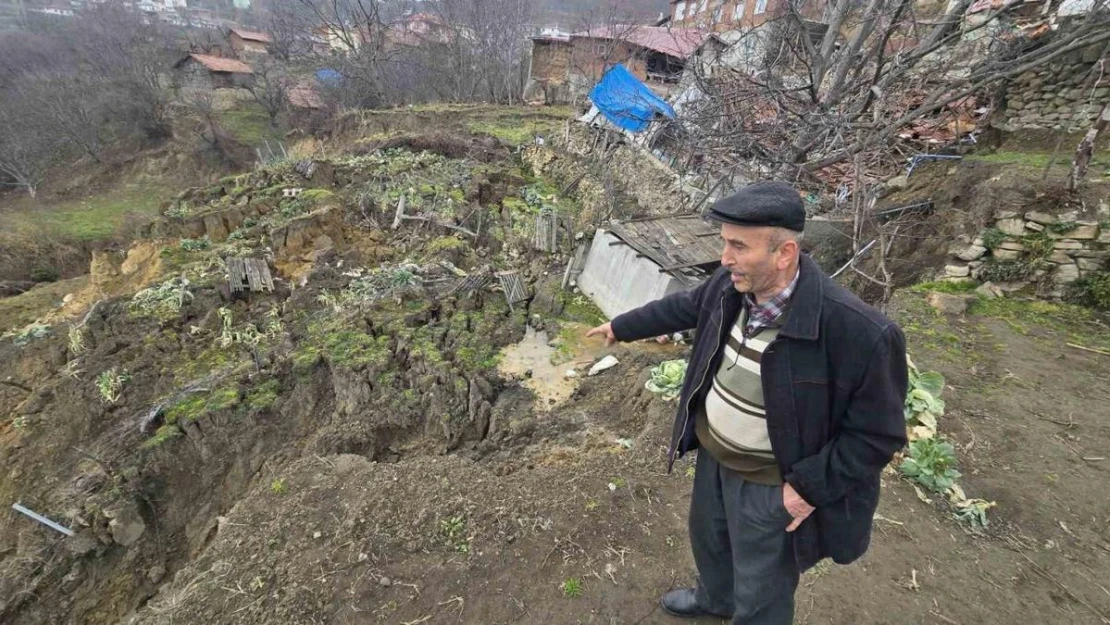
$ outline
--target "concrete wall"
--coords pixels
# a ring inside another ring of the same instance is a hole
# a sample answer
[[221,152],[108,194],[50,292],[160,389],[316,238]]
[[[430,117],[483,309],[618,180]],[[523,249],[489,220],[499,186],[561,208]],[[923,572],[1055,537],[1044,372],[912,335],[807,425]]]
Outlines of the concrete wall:
[[607,316],[611,318],[686,287],[671,275],[659,271],[659,266],[647,258],[637,258],[637,251],[625,244],[609,245],[620,240],[607,231],[598,230],[595,235],[582,273],[576,284]]

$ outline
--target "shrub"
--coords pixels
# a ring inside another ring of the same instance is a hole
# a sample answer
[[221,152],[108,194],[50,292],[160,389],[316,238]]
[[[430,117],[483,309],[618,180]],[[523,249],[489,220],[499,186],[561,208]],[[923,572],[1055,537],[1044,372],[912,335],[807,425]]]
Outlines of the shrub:
[[997,228],[989,228],[982,233],[981,238],[985,247],[993,250],[1000,246],[1005,241],[1006,236],[1002,231]]
[[211,245],[210,239],[206,236],[199,239],[182,239],[180,243],[181,250],[182,249],[189,252],[204,251],[210,249]]
[[1065,293],[1065,300],[1072,303],[1104,310],[1110,310],[1110,270],[1104,270],[1086,276],[1072,283]]
[[1032,275],[1036,268],[1035,264],[1018,260],[996,260],[992,258],[988,260],[981,270],[980,277],[983,281],[1002,282],[1016,282],[1027,278]]
[[102,372],[97,376],[96,385],[103,402],[112,404],[116,403],[119,399],[125,384],[131,380],[131,376],[126,370],[118,371],[116,367],[112,368]]
[[38,266],[30,269],[30,277],[33,282],[56,282],[60,277],[60,273],[56,268],[47,266]]
[[130,305],[131,313],[140,316],[151,316],[161,319],[166,319],[179,313],[185,302],[193,299],[193,295],[188,289],[190,282],[183,275],[165,281],[136,293]]

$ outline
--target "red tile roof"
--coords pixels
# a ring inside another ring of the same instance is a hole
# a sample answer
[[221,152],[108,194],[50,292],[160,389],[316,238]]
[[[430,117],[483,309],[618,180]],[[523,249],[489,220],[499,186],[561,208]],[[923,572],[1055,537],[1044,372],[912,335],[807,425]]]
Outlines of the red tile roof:
[[707,35],[695,29],[640,26],[619,26],[602,27],[576,33],[571,36],[575,38],[590,38],[627,41],[639,46],[678,58],[686,58],[702,44]]
[[249,65],[237,59],[207,55],[196,53],[190,53],[187,58],[191,58],[202,64],[206,68],[210,71],[214,72],[251,74],[254,72]]
[[230,31],[245,40],[255,41],[265,43],[272,43],[272,38],[269,34],[261,32],[250,31],[238,28],[231,28]]

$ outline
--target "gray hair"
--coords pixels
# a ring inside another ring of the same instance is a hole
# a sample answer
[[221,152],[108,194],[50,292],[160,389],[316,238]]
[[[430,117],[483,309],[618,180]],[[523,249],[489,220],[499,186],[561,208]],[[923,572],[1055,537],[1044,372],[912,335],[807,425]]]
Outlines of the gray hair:
[[772,232],[769,241],[771,251],[776,250],[788,241],[794,241],[800,246],[804,238],[804,233],[786,228],[775,227]]

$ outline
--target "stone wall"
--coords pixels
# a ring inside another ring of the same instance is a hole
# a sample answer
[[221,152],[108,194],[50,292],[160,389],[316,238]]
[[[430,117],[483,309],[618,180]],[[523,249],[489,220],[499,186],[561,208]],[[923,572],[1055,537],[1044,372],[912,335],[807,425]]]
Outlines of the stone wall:
[[1083,277],[1110,268],[1110,208],[1103,204],[1097,214],[1082,216],[1076,212],[1057,215],[1038,211],[1024,212],[1002,211],[995,213],[993,225],[973,239],[965,237],[950,248],[950,260],[941,277],[945,279],[974,279],[994,282],[1004,291],[1016,290],[1033,285],[1039,295],[1051,298],[1062,298],[1066,286]]
[[1000,121],[993,124],[1004,130],[1049,129],[1070,132],[1085,131],[1098,116],[1102,104],[1110,95],[1110,77],[1096,83],[1099,73],[1096,65],[1102,52],[1101,45],[1070,53],[1036,71],[1025,72],[1007,84],[1005,89],[1004,106],[1000,113]]

